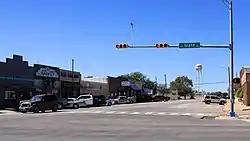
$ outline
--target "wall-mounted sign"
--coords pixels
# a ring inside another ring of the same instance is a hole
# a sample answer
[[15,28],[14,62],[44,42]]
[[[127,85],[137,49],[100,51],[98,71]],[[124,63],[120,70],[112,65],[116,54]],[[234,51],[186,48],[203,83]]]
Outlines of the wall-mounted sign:
[[130,82],[128,81],[121,81],[121,86],[130,86]]
[[[62,81],[73,82],[71,81],[76,82],[78,82],[78,84],[81,80],[81,76],[80,72],[73,72],[72,74],[72,71],[66,70],[64,70],[60,69],[60,80]],[[72,79],[73,77],[73,81]]]
[[36,73],[36,76],[47,77],[55,78],[59,78],[59,76],[57,72],[55,70],[48,67],[44,68],[40,68]]

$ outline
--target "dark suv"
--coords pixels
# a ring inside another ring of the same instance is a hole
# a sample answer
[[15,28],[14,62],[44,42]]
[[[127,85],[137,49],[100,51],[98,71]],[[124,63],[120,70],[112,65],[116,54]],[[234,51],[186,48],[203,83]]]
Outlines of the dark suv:
[[56,96],[54,95],[48,94],[44,94],[42,95],[38,95],[34,96],[28,101],[26,101],[20,102],[20,105],[19,110],[24,113],[30,111],[36,113],[38,113],[40,111],[45,112],[47,110],[52,110],[52,112],[56,112],[58,108],[58,100]]

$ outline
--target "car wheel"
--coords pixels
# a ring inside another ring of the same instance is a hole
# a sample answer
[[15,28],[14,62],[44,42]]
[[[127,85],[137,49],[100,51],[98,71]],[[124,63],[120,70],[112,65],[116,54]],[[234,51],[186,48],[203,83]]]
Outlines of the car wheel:
[[58,109],[62,109],[63,106],[60,104],[58,104]]
[[35,106],[33,110],[34,113],[38,113],[40,110],[38,106]]
[[226,103],[222,101],[222,102],[219,103],[219,105],[224,105]]
[[207,101],[204,103],[209,104],[211,103],[211,101]]
[[79,107],[79,105],[78,104],[74,104],[73,107],[74,109],[78,109]]
[[58,107],[57,107],[56,103],[54,106],[53,104],[52,112],[57,112]]

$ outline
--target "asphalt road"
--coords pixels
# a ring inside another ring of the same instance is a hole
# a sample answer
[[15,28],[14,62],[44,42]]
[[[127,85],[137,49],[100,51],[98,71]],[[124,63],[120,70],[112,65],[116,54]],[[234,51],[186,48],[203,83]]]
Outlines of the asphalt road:
[[0,116],[0,131],[1,140],[6,141],[10,140],[13,141],[119,141],[185,141],[244,141],[249,140],[250,125],[248,122],[238,121],[211,120],[203,120],[189,116],[181,116],[167,115],[169,116],[152,115],[148,116],[144,115],[125,115],[103,114],[79,113],[55,114],[49,114],[46,113],[42,114],[36,114],[10,115]]
[[81,112],[84,113],[96,113],[101,114],[99,113],[114,114],[133,114],[156,115],[160,114],[161,115],[183,115],[204,116],[215,116],[221,113],[223,106],[222,106],[218,104],[209,104],[209,105],[202,103],[200,99],[197,99],[193,100],[187,100],[173,101],[163,102],[143,103],[131,104],[115,105],[108,107],[103,107],[87,108],[83,108],[75,110],[70,110],[70,112],[77,113]]

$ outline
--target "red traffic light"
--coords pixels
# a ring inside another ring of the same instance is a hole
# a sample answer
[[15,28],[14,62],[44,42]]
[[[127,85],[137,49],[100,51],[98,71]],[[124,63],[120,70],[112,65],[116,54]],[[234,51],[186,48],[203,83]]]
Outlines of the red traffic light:
[[155,45],[157,49],[158,48],[164,48],[168,47],[168,44],[166,43],[162,44],[157,44]]
[[128,44],[118,44],[117,43],[116,48],[128,48],[129,47]]

